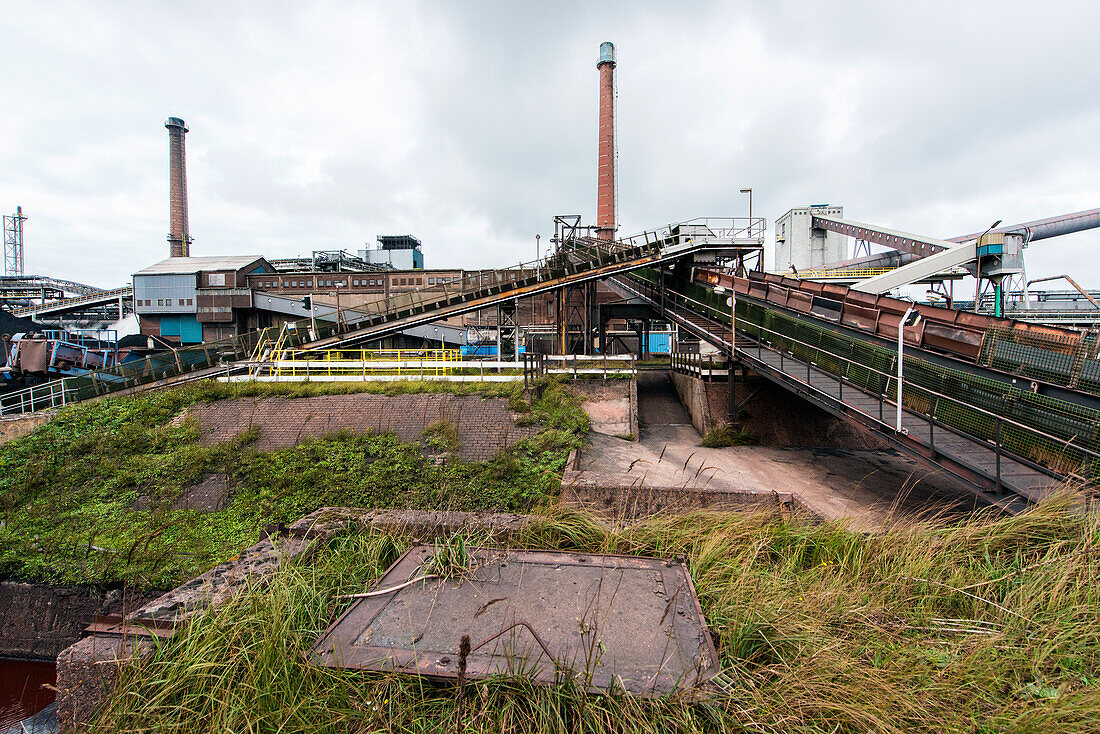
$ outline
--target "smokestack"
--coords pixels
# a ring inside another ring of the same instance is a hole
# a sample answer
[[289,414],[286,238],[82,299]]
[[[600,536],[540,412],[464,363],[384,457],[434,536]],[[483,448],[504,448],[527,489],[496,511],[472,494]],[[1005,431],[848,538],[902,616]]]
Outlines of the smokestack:
[[185,135],[188,131],[184,121],[176,117],[169,117],[165,124],[169,132],[170,180],[170,232],[167,239],[170,245],[170,257],[188,257],[191,240],[189,235],[185,161]]
[[616,230],[616,195],[614,100],[614,73],[615,63],[613,42],[603,42],[600,46],[600,52],[597,66],[600,76],[598,171],[596,230],[597,237],[602,240],[614,240]]

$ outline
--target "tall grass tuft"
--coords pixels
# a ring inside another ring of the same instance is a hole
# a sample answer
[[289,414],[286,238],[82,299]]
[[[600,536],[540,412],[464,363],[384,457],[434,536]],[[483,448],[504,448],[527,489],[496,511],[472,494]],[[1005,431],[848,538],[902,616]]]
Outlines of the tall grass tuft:
[[588,694],[569,686],[542,688],[521,680],[470,681],[459,720],[455,686],[404,676],[325,670],[310,665],[303,655],[342,607],[337,594],[362,589],[409,541],[372,534],[344,537],[306,566],[285,570],[269,588],[253,590],[236,604],[201,618],[124,676],[99,723],[99,731],[410,732],[894,732],[1095,731],[1100,715],[1100,564],[1100,514],[1068,493],[1013,519],[979,516],[960,525],[899,525],[874,536],[852,532],[840,524],[812,525],[771,515],[696,513],[611,529],[575,511],[551,514],[528,527],[513,545],[686,558],[723,664],[706,700],[675,696],[656,701]]

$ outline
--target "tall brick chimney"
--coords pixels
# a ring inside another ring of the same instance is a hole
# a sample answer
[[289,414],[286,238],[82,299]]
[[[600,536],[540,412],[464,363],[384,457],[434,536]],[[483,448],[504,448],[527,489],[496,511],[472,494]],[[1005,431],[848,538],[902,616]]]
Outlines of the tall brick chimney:
[[176,117],[169,117],[165,124],[169,132],[170,180],[170,232],[167,238],[170,245],[170,257],[188,257],[191,240],[189,235],[185,161],[185,135],[188,131],[184,121]]
[[598,170],[596,234],[600,240],[614,240],[616,231],[616,197],[615,134],[614,111],[614,73],[615,63],[613,42],[603,42],[600,46],[599,59],[597,65],[600,75]]

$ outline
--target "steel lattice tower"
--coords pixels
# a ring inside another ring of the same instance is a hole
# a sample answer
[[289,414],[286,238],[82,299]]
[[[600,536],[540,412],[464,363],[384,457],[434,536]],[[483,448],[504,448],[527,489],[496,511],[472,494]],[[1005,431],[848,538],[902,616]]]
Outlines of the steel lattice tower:
[[27,219],[22,214],[21,206],[17,206],[16,214],[3,216],[4,236],[4,274],[8,276],[16,276],[20,277],[24,275],[24,259],[23,222]]

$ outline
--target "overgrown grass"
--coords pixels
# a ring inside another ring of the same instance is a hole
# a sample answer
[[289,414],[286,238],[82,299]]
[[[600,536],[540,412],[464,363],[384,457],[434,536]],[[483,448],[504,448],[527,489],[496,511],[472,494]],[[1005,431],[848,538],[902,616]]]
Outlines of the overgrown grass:
[[731,447],[736,446],[755,445],[759,443],[759,438],[751,432],[741,430],[730,424],[724,424],[706,432],[700,443],[701,446],[711,448]]
[[362,589],[406,548],[410,540],[373,534],[344,537],[309,564],[285,570],[272,584],[194,622],[149,659],[126,671],[99,724],[99,731],[404,732],[900,732],[1087,732],[1100,720],[1100,557],[1100,513],[1080,511],[1063,495],[1019,517],[994,521],[983,517],[955,527],[900,526],[870,537],[835,525],[813,525],[766,515],[693,514],[656,520],[614,532],[577,513],[559,513],[529,528],[513,546],[687,557],[704,613],[716,638],[723,667],[708,701],[668,698],[656,701],[585,695],[570,687],[543,688],[510,679],[470,683],[462,719],[458,719],[455,686],[401,676],[324,669],[312,666],[304,656],[324,628],[348,604],[335,596]]
[[[285,385],[204,382],[197,385],[132,397],[114,398],[73,406],[30,435],[0,448],[0,574],[26,580],[77,583],[126,583],[155,587],[176,585],[256,541],[260,527],[273,522],[290,522],[324,505],[473,510],[477,509],[530,510],[552,501],[569,451],[578,445],[588,422],[578,399],[557,382],[546,383],[540,399],[528,403],[517,386],[454,384],[455,392],[506,397],[528,421],[544,428],[538,435],[506,449],[489,462],[469,463],[450,459],[442,466],[426,457],[420,445],[403,443],[391,435],[339,433],[305,441],[293,448],[261,453],[250,447],[256,430],[245,431],[231,441],[211,446],[200,445],[195,423],[170,420],[195,402],[244,397],[299,396],[348,392],[365,384]],[[226,474],[232,490],[226,509],[208,513],[172,507],[190,488],[210,474]],[[440,389],[437,383],[366,383],[368,390],[397,394]],[[455,437],[441,428],[426,440],[429,450],[441,441],[451,446]]]

